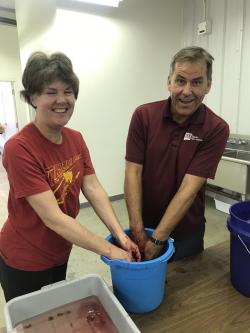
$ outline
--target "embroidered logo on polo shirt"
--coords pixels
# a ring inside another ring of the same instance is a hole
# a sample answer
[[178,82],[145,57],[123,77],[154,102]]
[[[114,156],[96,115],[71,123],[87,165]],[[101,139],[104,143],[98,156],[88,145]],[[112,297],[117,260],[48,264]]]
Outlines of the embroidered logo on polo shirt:
[[191,133],[186,132],[184,137],[184,141],[186,140],[199,141],[203,141],[203,139],[199,138],[200,137],[194,135]]

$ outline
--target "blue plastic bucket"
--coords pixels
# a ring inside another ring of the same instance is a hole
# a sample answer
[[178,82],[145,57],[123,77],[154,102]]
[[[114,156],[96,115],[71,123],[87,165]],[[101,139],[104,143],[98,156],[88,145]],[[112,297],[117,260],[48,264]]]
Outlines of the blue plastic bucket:
[[[126,310],[133,313],[143,313],[151,311],[158,307],[161,303],[164,296],[166,275],[167,271],[167,262],[171,257],[174,251],[173,239],[170,238],[167,243],[165,252],[159,257],[152,260],[141,262],[130,262],[118,260],[111,260],[103,256],[100,257],[106,264],[110,266],[113,287],[114,293]],[[112,243],[115,243],[114,238],[110,235],[105,239]],[[153,233],[152,229],[144,228],[149,237]],[[129,228],[124,231],[129,235]]]
[[232,284],[239,292],[247,297],[250,297],[250,201],[243,201],[235,204],[230,207],[229,212],[230,214],[227,220],[227,225],[230,232],[230,268],[231,280]]

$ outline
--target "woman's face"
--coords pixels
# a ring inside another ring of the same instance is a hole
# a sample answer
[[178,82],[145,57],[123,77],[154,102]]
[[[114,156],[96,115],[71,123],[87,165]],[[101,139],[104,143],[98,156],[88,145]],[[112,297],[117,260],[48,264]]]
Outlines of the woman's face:
[[67,124],[71,117],[73,113],[75,103],[75,99],[73,89],[65,83],[61,81],[54,81],[46,86],[40,94],[36,94],[31,97],[32,104],[36,109],[36,120],[41,126],[45,126],[51,128],[62,128]]

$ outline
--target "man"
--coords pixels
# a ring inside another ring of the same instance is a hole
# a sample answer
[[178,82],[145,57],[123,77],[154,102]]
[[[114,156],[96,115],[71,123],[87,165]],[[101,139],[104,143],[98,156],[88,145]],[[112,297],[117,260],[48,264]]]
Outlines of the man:
[[[171,65],[167,84],[170,96],[167,100],[159,101],[139,106],[135,111],[132,117],[127,140],[125,186],[125,196],[129,217],[132,236],[144,254],[146,261],[159,255],[169,236],[174,238],[176,251],[172,260],[176,260],[199,253],[204,249],[203,242],[205,227],[205,187],[207,178],[214,178],[217,166],[224,150],[229,133],[229,128],[227,123],[215,114],[202,102],[206,94],[210,91],[212,79],[212,65],[213,57],[205,50],[199,47],[186,47],[179,51],[173,58]],[[148,227],[155,229],[151,238],[149,240],[143,228]]]

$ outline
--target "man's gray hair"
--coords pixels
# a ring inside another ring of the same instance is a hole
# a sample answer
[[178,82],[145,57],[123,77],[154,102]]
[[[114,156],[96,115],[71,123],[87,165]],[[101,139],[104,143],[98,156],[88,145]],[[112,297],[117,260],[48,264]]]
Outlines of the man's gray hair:
[[212,63],[214,59],[211,54],[210,54],[204,49],[200,47],[194,46],[190,46],[182,49],[175,54],[170,65],[170,71],[169,75],[172,75],[175,69],[175,64],[181,62],[190,62],[194,63],[202,60],[206,60],[205,61],[207,65],[207,78],[210,82],[212,79]]

